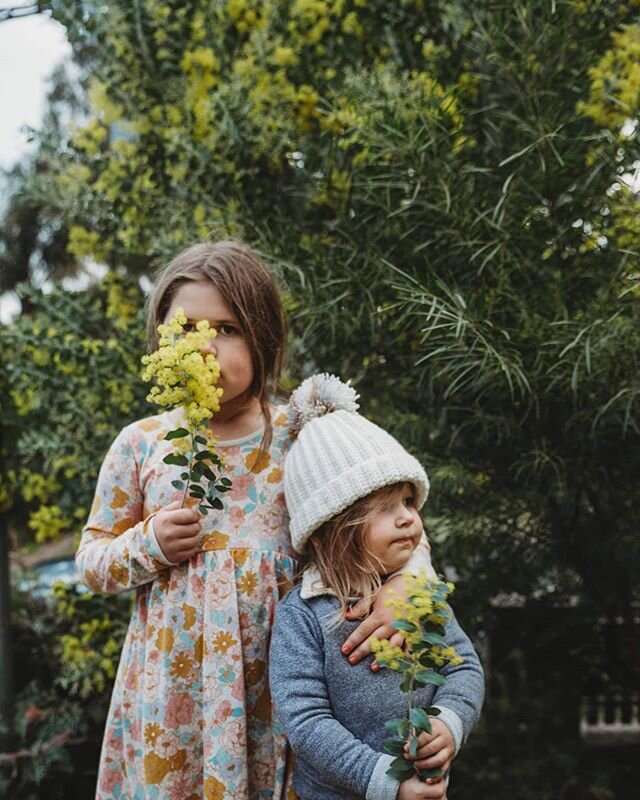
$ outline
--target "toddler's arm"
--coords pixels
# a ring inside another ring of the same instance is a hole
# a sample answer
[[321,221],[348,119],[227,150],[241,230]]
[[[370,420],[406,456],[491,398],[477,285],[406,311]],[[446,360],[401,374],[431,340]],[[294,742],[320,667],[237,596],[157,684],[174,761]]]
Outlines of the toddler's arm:
[[137,464],[125,429],[114,441],[101,467],[92,508],[76,556],[76,563],[81,579],[93,592],[107,594],[118,593],[152,581],[168,566],[168,560],[163,553],[151,528],[153,514],[145,517],[143,495],[139,485]]
[[324,673],[322,634],[316,621],[310,612],[294,606],[286,600],[277,607],[269,659],[269,671],[271,690],[276,714],[296,755],[317,772],[322,782],[345,788],[367,800],[394,800],[399,783],[385,772],[394,757],[381,754],[359,740],[333,716]]

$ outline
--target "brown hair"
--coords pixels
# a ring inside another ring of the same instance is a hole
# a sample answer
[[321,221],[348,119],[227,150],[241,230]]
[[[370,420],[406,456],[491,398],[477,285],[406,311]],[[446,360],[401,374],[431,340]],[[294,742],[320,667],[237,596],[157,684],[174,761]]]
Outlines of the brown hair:
[[369,523],[374,516],[385,509],[404,483],[397,483],[378,490],[360,499],[325,523],[312,535],[307,546],[303,566],[314,566],[318,569],[324,585],[331,588],[339,600],[339,608],[335,618],[336,623],[342,621],[346,612],[355,598],[373,601],[382,583],[380,574],[381,562],[366,549],[365,536]]
[[177,290],[187,282],[207,280],[213,284],[238,320],[251,352],[254,376],[250,391],[259,401],[266,423],[261,449],[265,450],[269,445],[272,433],[269,396],[275,393],[284,364],[286,341],[286,330],[280,295],[275,280],[263,262],[251,248],[239,241],[225,240],[217,242],[202,242],[185,249],[159,272],[147,303],[148,315],[147,330],[150,349],[156,349],[158,342],[157,327],[165,318]]

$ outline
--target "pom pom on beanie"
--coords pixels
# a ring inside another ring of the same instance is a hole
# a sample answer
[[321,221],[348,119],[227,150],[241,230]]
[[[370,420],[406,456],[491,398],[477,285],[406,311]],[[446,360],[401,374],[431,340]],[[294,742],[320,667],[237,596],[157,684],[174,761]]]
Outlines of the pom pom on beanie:
[[356,413],[359,407],[357,402],[359,396],[352,387],[342,381],[336,376],[327,373],[323,373],[306,378],[292,394],[289,403],[289,429],[294,436],[298,436],[303,426],[310,420],[338,410]]

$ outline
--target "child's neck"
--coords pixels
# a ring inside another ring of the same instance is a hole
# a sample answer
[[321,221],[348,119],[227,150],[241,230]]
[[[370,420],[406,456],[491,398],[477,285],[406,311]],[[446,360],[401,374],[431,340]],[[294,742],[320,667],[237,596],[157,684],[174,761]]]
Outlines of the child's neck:
[[249,397],[239,398],[229,403],[221,405],[220,411],[215,414],[210,425],[212,431],[219,441],[227,441],[245,437],[262,429],[265,423],[264,416],[259,401],[256,397]]

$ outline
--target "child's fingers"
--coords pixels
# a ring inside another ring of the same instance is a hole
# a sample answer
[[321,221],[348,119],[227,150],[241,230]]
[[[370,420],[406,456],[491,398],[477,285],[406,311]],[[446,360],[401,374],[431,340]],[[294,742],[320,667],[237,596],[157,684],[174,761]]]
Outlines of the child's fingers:
[[193,508],[185,507],[186,508],[167,509],[165,512],[168,520],[177,525],[185,525],[199,521],[200,517],[197,511]]
[[413,762],[415,767],[422,769],[429,769],[440,768],[444,774],[450,767],[451,763],[450,756],[447,751],[443,750],[427,758],[419,758]]
[[345,617],[350,620],[353,620],[361,618],[368,614],[370,610],[370,603],[367,599],[362,599],[349,609],[346,611]]
[[201,531],[201,526],[199,522],[180,525],[175,525],[171,530],[171,536],[176,539],[189,539],[197,536]]
[[371,615],[359,625],[357,629],[349,636],[342,647],[342,651],[345,655],[349,653],[349,663],[356,664],[371,653],[370,637],[374,636],[379,639],[387,639],[395,633],[395,629],[388,625],[382,625],[381,627]]

